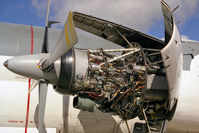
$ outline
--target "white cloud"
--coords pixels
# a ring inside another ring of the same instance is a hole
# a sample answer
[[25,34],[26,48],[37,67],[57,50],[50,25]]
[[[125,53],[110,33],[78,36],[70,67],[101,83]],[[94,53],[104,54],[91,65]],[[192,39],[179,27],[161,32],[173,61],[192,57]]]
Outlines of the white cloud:
[[37,10],[36,11],[37,16],[41,17],[45,17],[46,13],[46,9],[47,3],[46,5],[46,0],[32,0],[31,5],[33,7]]
[[[71,10],[77,11],[104,19],[118,23],[129,27],[137,29],[146,31],[147,29],[153,25],[156,20],[161,19],[158,17],[161,17],[161,12],[155,10],[160,10],[160,0],[138,0],[116,0],[118,1],[112,0],[108,0],[110,1],[104,0],[69,0],[66,2],[65,0],[61,0],[59,4],[54,1],[51,2],[56,4],[53,6],[54,16],[57,19],[64,21],[66,18],[62,16],[67,16],[68,11]],[[59,7],[59,10],[56,9]]]
[[[163,20],[162,16],[160,0],[52,0],[51,5],[51,18],[59,21],[64,22],[66,18],[69,11],[69,10],[76,11],[104,19],[127,26],[131,28],[134,28],[138,30],[145,31],[149,30],[151,26],[152,26],[158,21]],[[174,9],[177,5],[181,5],[180,6],[175,13],[177,17],[177,21],[181,21],[181,24],[184,24],[188,18],[192,16],[196,10],[197,5],[198,1],[196,0],[165,0],[168,2],[172,9]],[[46,0],[33,0],[32,5],[32,6],[36,8],[39,14],[45,11],[41,11],[43,10],[45,5],[44,4]]]
[[184,40],[189,40],[189,37],[185,35],[181,35],[181,39]]
[[191,40],[188,36],[184,35],[181,35],[181,40],[184,41],[190,41],[195,42],[195,40]]

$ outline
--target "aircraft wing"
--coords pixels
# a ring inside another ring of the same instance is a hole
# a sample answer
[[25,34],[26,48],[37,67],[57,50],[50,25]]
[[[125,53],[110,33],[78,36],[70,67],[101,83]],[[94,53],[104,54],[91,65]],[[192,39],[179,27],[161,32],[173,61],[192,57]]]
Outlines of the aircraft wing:
[[146,46],[146,48],[151,46],[152,44],[154,48],[160,49],[164,47],[165,46],[163,41],[160,40],[148,35],[138,31],[128,28],[124,26],[120,25],[101,19],[91,16],[86,15],[81,13],[75,12],[73,12],[73,16],[74,22],[76,27],[93,34],[115,43],[124,47],[128,47],[128,43],[126,42],[124,38],[126,38],[130,43],[133,42],[137,42]]
[[[30,54],[31,48],[31,41],[33,41],[33,52],[34,54],[39,53],[41,53],[41,49],[43,41],[44,29],[43,27],[33,26],[32,27],[28,25],[15,24],[5,23],[0,22],[0,55],[11,56],[17,56]],[[53,48],[54,48],[60,34],[60,30],[51,28],[50,30],[49,28],[49,48],[51,52]]]
[[[34,54],[41,53],[41,50],[43,41],[44,31],[44,27],[32,26],[32,32],[31,30],[31,26],[29,25],[13,24],[0,22],[0,55],[5,56],[17,56],[30,54],[31,48],[31,41],[33,41],[33,52]],[[122,48],[118,45],[111,42],[95,36],[85,34],[81,32],[77,31],[78,33],[79,42],[75,47],[86,49],[88,48],[93,49],[95,49],[99,47],[108,48]],[[59,29],[50,28],[48,34],[49,51],[51,52],[54,48],[61,32],[61,30]],[[33,34],[33,36],[31,39],[31,34]]]

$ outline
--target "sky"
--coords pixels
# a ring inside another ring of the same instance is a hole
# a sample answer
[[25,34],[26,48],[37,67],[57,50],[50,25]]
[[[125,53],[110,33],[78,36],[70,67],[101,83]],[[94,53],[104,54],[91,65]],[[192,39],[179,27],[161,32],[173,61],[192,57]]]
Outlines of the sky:
[[[160,0],[51,0],[50,20],[55,20],[61,22],[60,24],[55,26],[55,28],[61,28],[63,24],[67,17],[69,10],[76,11],[111,21],[128,27],[148,34],[158,38],[164,38],[164,27],[162,14],[161,9]],[[43,26],[45,25],[46,4],[46,0],[0,0],[0,6],[1,4],[0,13],[0,22],[1,22],[30,25]],[[178,27],[180,32],[183,39],[194,40],[199,41],[199,0],[165,0],[171,7],[173,9],[179,5],[179,8],[174,12],[176,20],[176,22],[179,22]],[[11,133],[13,129],[8,129],[7,133]],[[20,133],[24,132],[21,129],[19,132]],[[0,127],[0,133],[2,130]]]
[[[55,20],[63,23],[61,23],[55,26],[57,29],[61,27],[65,21],[69,10],[76,11],[111,21],[128,27],[148,34],[158,38],[164,38],[164,27],[162,14],[161,9],[160,0],[108,0],[110,1],[104,0],[51,0],[50,20]],[[30,25],[45,26],[46,0],[0,0],[0,6],[1,4],[0,13],[0,22],[5,22],[21,24]],[[179,7],[174,13],[176,18],[176,22],[179,22],[178,26],[181,34],[183,38],[188,39],[195,40],[199,41],[199,0],[165,0],[171,7],[173,9],[179,5]]]

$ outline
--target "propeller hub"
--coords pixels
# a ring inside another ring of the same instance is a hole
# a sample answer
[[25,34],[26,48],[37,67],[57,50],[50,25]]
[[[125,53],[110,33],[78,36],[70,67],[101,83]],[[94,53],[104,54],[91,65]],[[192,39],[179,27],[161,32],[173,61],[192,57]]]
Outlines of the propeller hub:
[[45,72],[41,70],[38,66],[39,61],[43,59],[47,59],[49,56],[49,54],[35,54],[37,55],[32,55],[20,56],[12,58],[4,62],[4,66],[9,70],[17,74],[30,78],[38,80],[42,80],[40,79],[46,80],[53,84],[55,84],[57,82],[57,78],[55,70],[53,69],[49,72]]

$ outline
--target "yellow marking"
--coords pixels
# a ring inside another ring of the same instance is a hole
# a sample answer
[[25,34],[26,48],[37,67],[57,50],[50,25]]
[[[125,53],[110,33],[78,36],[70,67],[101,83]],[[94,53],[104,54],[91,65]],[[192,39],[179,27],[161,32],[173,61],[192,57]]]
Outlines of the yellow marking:
[[68,33],[67,21],[66,20],[65,27],[65,36],[68,49],[70,46],[70,41]]
[[74,27],[74,25],[72,17],[72,13],[70,10],[68,18],[69,26],[72,38],[73,43],[76,39],[77,38],[76,35]]

